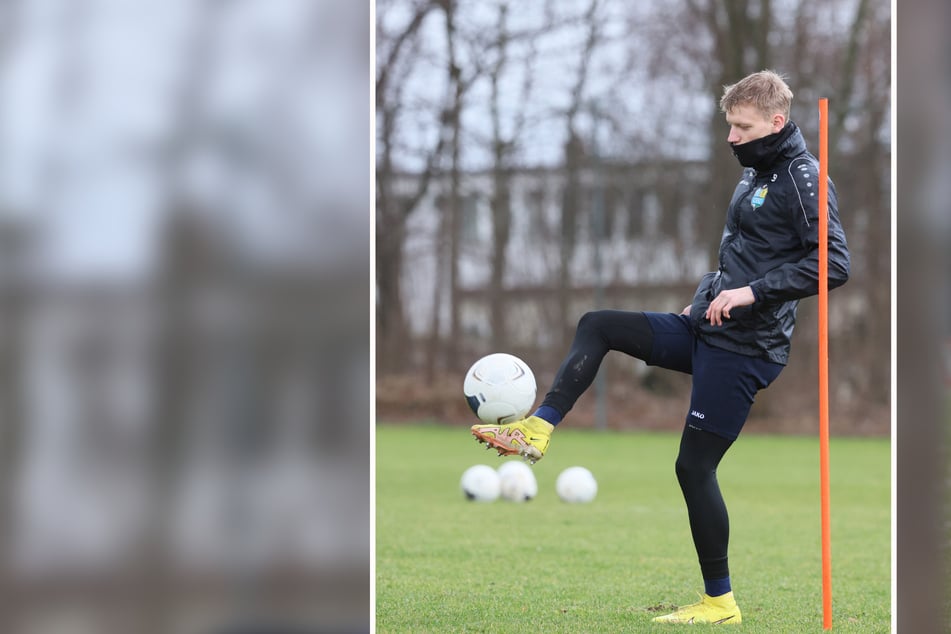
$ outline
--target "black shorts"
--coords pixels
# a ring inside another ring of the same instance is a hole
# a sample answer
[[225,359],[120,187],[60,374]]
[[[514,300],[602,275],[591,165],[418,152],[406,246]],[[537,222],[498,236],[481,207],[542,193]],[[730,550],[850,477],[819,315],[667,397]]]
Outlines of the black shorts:
[[695,336],[686,316],[669,313],[645,313],[653,333],[652,353],[648,364],[693,375],[690,405],[686,419],[687,426],[708,431],[733,441],[737,438],[748,416],[756,393],[770,384],[778,377],[784,366],[764,359],[743,355],[708,345]]

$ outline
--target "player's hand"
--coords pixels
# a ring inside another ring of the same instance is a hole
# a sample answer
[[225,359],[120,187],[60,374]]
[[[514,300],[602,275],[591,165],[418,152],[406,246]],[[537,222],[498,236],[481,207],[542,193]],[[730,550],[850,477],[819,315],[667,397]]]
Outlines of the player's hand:
[[712,325],[718,326],[722,325],[724,319],[729,319],[731,316],[730,312],[732,308],[750,305],[754,303],[755,297],[750,286],[746,286],[738,289],[730,289],[721,291],[711,303],[705,313],[705,318],[709,320]]
[[689,304],[691,305],[688,305],[682,310],[680,314],[682,315],[689,316],[693,304]]

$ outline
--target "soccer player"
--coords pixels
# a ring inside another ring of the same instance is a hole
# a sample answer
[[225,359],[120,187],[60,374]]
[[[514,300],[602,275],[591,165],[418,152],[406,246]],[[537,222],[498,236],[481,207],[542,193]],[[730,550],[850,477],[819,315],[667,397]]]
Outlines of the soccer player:
[[[692,389],[675,470],[687,506],[690,528],[705,586],[701,601],[653,620],[670,623],[740,623],[742,617],[732,592],[728,562],[729,520],[716,477],[717,466],[742,429],[757,392],[772,384],[787,362],[799,299],[818,294],[818,161],[808,150],[798,126],[788,118],[793,94],[781,75],[765,69],[726,87],[719,104],[729,126],[728,143],[744,169],[730,201],[719,249],[718,270],[703,275],[692,301],[680,314],[607,310],[588,312],[579,320],[573,342],[543,402],[532,416],[506,425],[473,425],[471,433],[503,455],[519,454],[533,463],[545,455],[553,431],[593,381],[605,353],[615,349],[652,365],[692,374]],[[829,288],[839,287],[849,279],[850,261],[846,239],[839,220],[834,186],[828,182]]]

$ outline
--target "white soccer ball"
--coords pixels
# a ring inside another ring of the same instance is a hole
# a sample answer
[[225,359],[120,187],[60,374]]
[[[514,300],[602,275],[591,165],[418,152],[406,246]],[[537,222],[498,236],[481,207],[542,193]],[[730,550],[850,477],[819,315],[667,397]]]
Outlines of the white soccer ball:
[[511,460],[502,463],[497,470],[500,481],[500,496],[506,500],[519,503],[531,500],[537,495],[538,489],[537,480],[533,471],[526,463],[519,460]]
[[472,411],[486,424],[506,424],[525,417],[534,403],[536,395],[536,381],[533,373],[527,364],[517,357],[506,353],[494,353],[481,358],[470,367],[464,379],[463,392]]
[[597,483],[592,473],[581,465],[568,468],[561,472],[556,481],[556,493],[562,501],[569,503],[587,503],[593,501],[597,493]]
[[481,464],[470,467],[463,473],[460,483],[461,488],[466,498],[471,501],[484,502],[491,502],[497,500],[500,494],[500,479],[496,470],[488,465]]

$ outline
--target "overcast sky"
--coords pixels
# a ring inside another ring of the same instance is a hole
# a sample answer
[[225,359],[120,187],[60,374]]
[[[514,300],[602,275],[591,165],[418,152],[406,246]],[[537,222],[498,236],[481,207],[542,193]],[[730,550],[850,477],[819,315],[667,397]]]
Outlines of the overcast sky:
[[[707,151],[707,140],[691,140],[690,131],[694,125],[705,126],[715,105],[706,93],[700,73],[651,77],[644,63],[645,42],[630,34],[645,31],[656,12],[652,2],[630,3],[603,2],[598,15],[603,23],[602,42],[591,59],[585,99],[589,109],[597,108],[615,118],[626,129],[619,135],[602,122],[598,143],[600,152],[629,156],[642,152],[669,152],[683,158],[704,158]],[[524,111],[526,120],[516,161],[524,166],[553,165],[561,162],[566,134],[564,121],[557,115],[568,108],[577,75],[587,27],[580,20],[589,3],[563,0],[552,3],[562,23],[576,17],[580,22],[544,32],[533,40],[536,64],[531,92],[527,99],[523,97],[524,60],[529,54],[529,40],[523,39],[510,45],[511,60],[500,84],[503,133],[510,135],[516,111]],[[440,104],[445,96],[445,23],[442,13],[434,10],[423,25],[420,51],[413,57],[414,69],[401,87],[409,103]],[[468,135],[463,144],[463,162],[467,168],[480,169],[490,164],[485,141],[491,134],[489,81],[482,79],[473,84],[462,120]],[[462,3],[456,16],[460,31],[476,32],[489,39],[497,30],[498,2]],[[431,112],[409,113],[403,122],[401,142],[411,147],[430,145],[433,133]],[[508,18],[511,31],[537,30],[545,21],[542,3],[516,3]],[[410,17],[405,3],[377,8],[377,17],[387,31],[398,32]],[[579,130],[587,142],[592,140],[589,113],[579,116]],[[460,46],[457,54],[464,69],[472,69],[472,51]],[[410,153],[398,154],[401,164],[410,168],[422,166]],[[388,53],[388,41],[377,37],[378,60]],[[661,129],[664,121],[677,120],[675,128]],[[495,59],[486,55],[482,63],[491,63]],[[671,142],[666,149],[661,138]]]
[[[278,252],[306,248],[285,242],[299,240],[319,215],[342,233],[323,233],[330,238],[320,251],[332,254],[367,242],[369,213],[353,222],[348,204],[366,210],[369,97],[367,84],[369,8],[347,0],[205,3],[188,0],[133,2],[126,0],[32,0],[5,4],[3,19],[12,36],[0,53],[0,214],[25,220],[38,228],[42,270],[55,277],[134,278],[147,274],[154,266],[158,222],[168,200],[167,179],[160,160],[182,124],[180,96],[192,70],[204,68],[196,111],[199,121],[187,140],[192,146],[182,167],[190,192],[251,241]],[[241,146],[243,163],[226,161],[228,142]],[[218,6],[208,23],[201,23],[201,10]],[[207,46],[196,46],[197,29],[201,29]],[[322,236],[312,231],[310,247]],[[203,51],[207,58],[195,59],[195,50]]]

